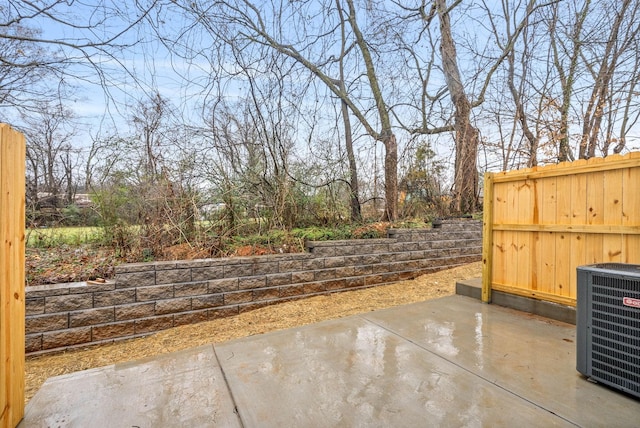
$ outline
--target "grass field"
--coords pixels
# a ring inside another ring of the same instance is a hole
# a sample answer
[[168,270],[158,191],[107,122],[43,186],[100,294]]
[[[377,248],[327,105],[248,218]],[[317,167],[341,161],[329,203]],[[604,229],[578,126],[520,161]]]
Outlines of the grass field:
[[34,248],[43,248],[62,245],[77,245],[94,243],[99,242],[102,238],[102,228],[96,227],[57,227],[55,228],[48,228],[26,229],[26,246]]

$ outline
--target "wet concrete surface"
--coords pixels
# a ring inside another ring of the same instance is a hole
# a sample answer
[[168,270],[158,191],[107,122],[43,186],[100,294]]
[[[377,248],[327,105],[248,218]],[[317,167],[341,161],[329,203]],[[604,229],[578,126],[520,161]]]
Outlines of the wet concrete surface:
[[204,427],[208,426],[235,427],[242,426],[236,414],[212,345],[208,345],[144,360],[118,364],[69,374],[48,379],[27,405],[21,427],[169,427]]
[[492,305],[487,305],[468,297],[452,296],[439,299],[188,350],[147,360],[115,365],[49,379],[28,404],[21,427],[69,426],[76,427],[173,427],[490,427],[535,426],[640,427],[640,401],[619,392],[587,381],[575,369],[575,326]]

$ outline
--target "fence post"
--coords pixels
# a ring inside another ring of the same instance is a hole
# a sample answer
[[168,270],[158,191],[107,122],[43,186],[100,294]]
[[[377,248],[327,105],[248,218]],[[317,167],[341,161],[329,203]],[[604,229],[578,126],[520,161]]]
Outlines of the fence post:
[[25,342],[25,267],[24,259],[25,241],[25,137],[5,124],[0,124],[0,307],[0,427],[15,427],[24,416],[24,396],[25,382],[24,378]]
[[487,172],[484,177],[483,212],[483,229],[482,278],[482,301],[486,303],[491,303],[491,293],[493,266],[493,213],[494,205],[493,196],[494,174]]

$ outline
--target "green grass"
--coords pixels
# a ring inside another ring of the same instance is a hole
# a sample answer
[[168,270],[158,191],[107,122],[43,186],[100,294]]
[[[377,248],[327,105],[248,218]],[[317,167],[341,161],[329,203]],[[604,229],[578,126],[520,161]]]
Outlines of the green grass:
[[57,227],[55,228],[48,228],[26,229],[26,246],[34,248],[47,248],[55,246],[68,245],[72,246],[77,245],[98,243],[102,241],[104,235],[102,228],[96,227]]

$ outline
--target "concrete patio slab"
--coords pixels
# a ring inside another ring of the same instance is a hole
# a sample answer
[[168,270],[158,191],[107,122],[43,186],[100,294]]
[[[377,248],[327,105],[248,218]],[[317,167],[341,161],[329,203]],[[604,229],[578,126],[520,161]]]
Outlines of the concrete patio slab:
[[640,426],[640,401],[619,392],[587,381],[575,370],[575,326],[494,305],[486,305],[468,297],[454,296],[193,349],[148,360],[81,372],[49,379],[28,405],[21,427],[75,426],[286,427],[387,427],[534,426],[635,427]]
[[310,328],[270,335],[248,342],[236,342],[217,346],[217,352],[222,361],[244,425],[251,427],[336,427],[355,427],[484,426],[516,426],[523,420],[537,421],[544,426],[572,426],[568,422],[556,417],[547,411],[500,388],[464,369],[364,319],[352,318],[317,324]]
[[493,305],[477,304],[469,299],[456,299],[446,298],[439,301],[439,307],[426,312],[420,305],[409,305],[405,307],[401,319],[392,311],[380,311],[366,315],[367,319],[405,339],[494,385],[563,419],[579,426],[606,426],[611,427],[640,426],[640,402],[622,394],[616,393],[602,386],[590,383],[576,371],[576,335],[575,326],[506,308],[499,308]]
[[48,379],[28,404],[20,427],[204,427],[208,426],[235,427],[241,426],[214,352],[212,344],[201,347],[148,359],[83,371]]

